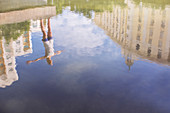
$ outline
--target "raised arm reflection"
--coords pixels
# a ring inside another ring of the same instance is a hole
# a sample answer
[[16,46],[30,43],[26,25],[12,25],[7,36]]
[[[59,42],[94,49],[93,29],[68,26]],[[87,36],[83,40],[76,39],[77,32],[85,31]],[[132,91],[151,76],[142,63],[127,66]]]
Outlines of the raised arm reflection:
[[43,23],[43,20],[42,19],[40,20],[41,30],[43,34],[42,42],[43,42],[45,50],[45,56],[40,57],[34,60],[31,60],[27,61],[27,64],[31,64],[30,63],[45,59],[46,59],[46,60],[49,65],[53,65],[51,57],[57,55],[61,54],[62,51],[61,50],[59,51],[54,52],[53,44],[52,31],[51,32],[50,18],[48,20],[48,33],[46,34]]

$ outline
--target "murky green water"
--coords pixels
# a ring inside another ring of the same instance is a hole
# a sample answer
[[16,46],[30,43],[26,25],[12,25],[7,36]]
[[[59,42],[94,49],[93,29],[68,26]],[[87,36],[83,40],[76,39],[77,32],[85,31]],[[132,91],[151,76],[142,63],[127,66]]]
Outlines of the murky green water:
[[170,6],[169,0],[103,0],[53,0],[49,1],[43,0],[0,0],[0,91],[0,113],[169,113],[170,98]]

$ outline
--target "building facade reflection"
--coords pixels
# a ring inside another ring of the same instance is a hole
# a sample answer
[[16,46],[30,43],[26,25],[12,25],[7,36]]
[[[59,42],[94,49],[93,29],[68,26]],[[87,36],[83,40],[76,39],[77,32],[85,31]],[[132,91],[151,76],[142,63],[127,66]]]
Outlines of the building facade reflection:
[[129,1],[125,1],[126,5],[128,6],[123,8],[120,6],[113,6],[113,12],[107,11],[100,13],[100,12],[95,14],[94,22],[101,28],[105,30],[107,34],[111,37],[113,41],[121,45],[122,49],[122,54],[125,58],[126,59],[126,63],[129,67],[134,64],[134,60],[137,60],[141,58],[143,59],[147,59],[154,62],[165,65],[170,65],[170,12],[169,14],[170,10],[169,6],[164,9],[158,8],[145,7],[142,5],[142,1],[137,7],[133,2]]
[[17,40],[13,41],[12,38],[8,43],[4,37],[0,42],[0,87],[5,88],[7,86],[11,85],[14,81],[18,80],[18,75],[16,69],[15,70],[16,64],[16,56],[20,56],[25,55],[29,53],[32,53],[32,47],[31,36],[31,32],[27,31],[25,31]]

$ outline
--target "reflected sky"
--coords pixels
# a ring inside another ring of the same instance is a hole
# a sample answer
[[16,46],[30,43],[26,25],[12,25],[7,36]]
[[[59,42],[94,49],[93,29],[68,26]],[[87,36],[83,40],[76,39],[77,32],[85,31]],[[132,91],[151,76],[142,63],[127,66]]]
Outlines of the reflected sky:
[[[96,10],[101,8],[102,4],[96,4],[95,11],[87,10],[83,13],[81,9],[93,3],[86,1],[84,7],[76,8],[78,5],[83,3],[84,1],[74,3],[74,0],[70,4],[62,2],[62,11],[58,15],[57,7],[51,6],[47,6],[31,9],[26,9],[30,13],[31,11],[35,12],[38,10],[41,12],[45,11],[46,13],[34,13],[30,16],[27,16],[21,20],[17,18],[9,21],[4,20],[0,27],[1,38],[0,47],[0,66],[1,71],[0,78],[0,112],[5,113],[22,113],[26,111],[29,113],[57,113],[114,113],[112,112],[121,113],[169,113],[170,96],[169,85],[170,79],[169,54],[170,42],[169,28],[170,26],[169,11],[168,7],[163,10],[142,5],[143,11],[139,14],[141,5],[136,2],[129,2],[130,6],[135,6],[130,9],[120,5],[120,1],[109,10],[102,9],[101,11]],[[25,62],[36,59],[45,55],[45,49],[42,40],[42,35],[39,19],[44,19],[43,24],[47,33],[48,27],[48,18],[51,17],[51,26],[54,43],[54,51],[64,50],[61,54],[51,57],[54,66],[48,65],[45,59],[29,64]],[[150,56],[148,56],[148,47],[151,49]],[[148,18],[146,18],[145,10],[148,10]],[[155,12],[155,17],[151,16],[153,9]],[[135,16],[131,15],[135,8],[137,10],[134,14]],[[165,27],[162,29],[162,22],[165,22]],[[165,33],[162,37],[161,33],[161,29]],[[162,55],[160,59],[159,54],[161,49]],[[164,17],[158,18],[157,15],[161,15]],[[161,14],[166,11],[166,16]],[[37,18],[30,19],[33,15]],[[143,33],[138,36],[140,30]],[[141,19],[141,24],[137,23]],[[153,33],[149,30],[153,28]],[[159,37],[156,33],[160,32]],[[47,1],[48,4],[53,1]],[[137,44],[141,45],[139,49]],[[71,4],[75,5],[74,9]],[[143,4],[147,4],[144,0]],[[10,16],[10,12],[6,12]],[[53,2],[55,6],[56,1]],[[3,16],[3,12],[0,15]],[[123,3],[126,4],[125,0]]]

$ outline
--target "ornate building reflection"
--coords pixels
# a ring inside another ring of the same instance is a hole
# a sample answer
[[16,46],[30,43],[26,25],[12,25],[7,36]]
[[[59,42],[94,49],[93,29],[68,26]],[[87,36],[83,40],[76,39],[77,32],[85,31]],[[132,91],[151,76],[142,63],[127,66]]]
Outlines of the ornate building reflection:
[[25,55],[29,53],[32,53],[32,49],[31,34],[29,31],[25,31],[24,34],[23,34],[16,40],[15,41],[11,40],[8,42],[3,38],[0,42],[0,87],[4,88],[5,87],[11,85],[14,81],[18,80],[18,75],[16,69],[15,70],[16,65],[16,61],[15,57],[18,56]]
[[147,59],[154,62],[165,65],[170,65],[170,12],[170,8],[166,7],[165,9],[146,7],[143,6],[141,1],[138,6],[134,5],[131,1],[125,1],[126,5],[128,6],[123,8],[120,6],[113,6],[113,12],[107,11],[100,13],[100,12],[95,14],[94,21],[99,27],[105,30],[107,34],[111,37],[113,41],[121,45],[122,49],[122,54],[126,60],[126,64],[130,67],[134,62],[134,60],[137,60],[141,58],[143,59]]

